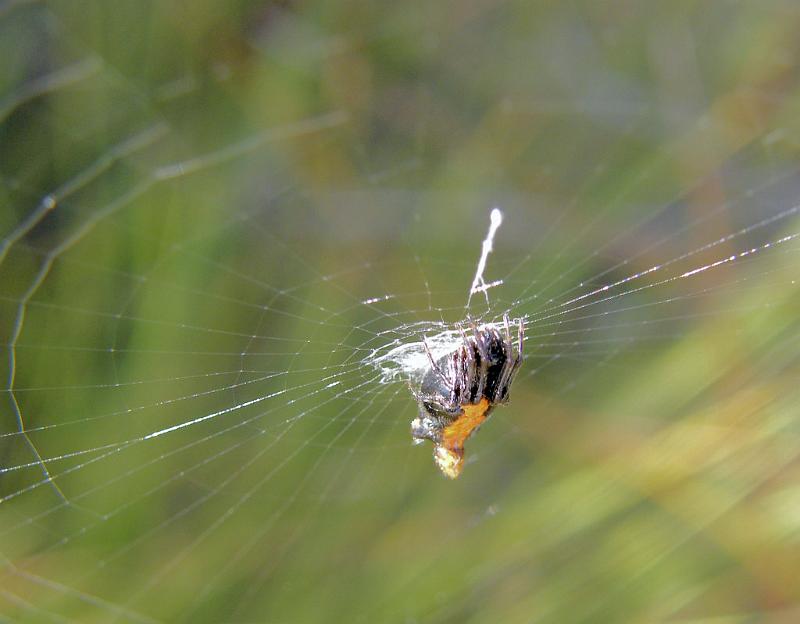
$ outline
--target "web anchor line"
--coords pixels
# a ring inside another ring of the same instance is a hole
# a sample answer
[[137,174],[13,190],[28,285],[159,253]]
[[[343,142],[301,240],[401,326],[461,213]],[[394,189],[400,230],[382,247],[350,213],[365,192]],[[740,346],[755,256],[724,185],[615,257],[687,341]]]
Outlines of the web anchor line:
[[490,213],[490,225],[485,239],[482,244],[482,250],[465,308],[469,308],[472,296],[482,291],[486,299],[487,306],[489,306],[488,289],[502,284],[504,280],[498,280],[488,283],[485,280],[483,276],[488,256],[493,249],[493,243],[494,237],[502,222],[502,212],[495,206]]

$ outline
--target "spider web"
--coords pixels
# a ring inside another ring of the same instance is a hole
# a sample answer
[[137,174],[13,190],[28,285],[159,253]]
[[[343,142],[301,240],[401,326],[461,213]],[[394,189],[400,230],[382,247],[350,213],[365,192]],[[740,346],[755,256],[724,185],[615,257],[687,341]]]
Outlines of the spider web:
[[[363,23],[346,13],[247,5],[175,9],[127,2],[115,7],[22,1],[0,5],[6,69],[0,102],[3,202],[0,250],[0,317],[5,353],[0,449],[0,616],[12,621],[417,621],[624,621],[628,618],[681,621],[717,616],[793,618],[800,600],[797,578],[798,252],[800,248],[796,72],[791,55],[799,14],[782,3],[707,3],[702,14],[668,7],[611,23],[588,7],[474,7],[454,20],[430,6],[418,14],[376,6]],[[436,473],[429,446],[413,447],[408,426],[417,411],[409,386],[426,367],[422,337],[441,355],[460,339],[456,325],[468,318],[501,325],[505,313],[525,324],[525,362],[511,389],[511,399],[468,444],[465,473],[454,483]],[[470,296],[492,206],[504,211],[482,274],[486,292]]]

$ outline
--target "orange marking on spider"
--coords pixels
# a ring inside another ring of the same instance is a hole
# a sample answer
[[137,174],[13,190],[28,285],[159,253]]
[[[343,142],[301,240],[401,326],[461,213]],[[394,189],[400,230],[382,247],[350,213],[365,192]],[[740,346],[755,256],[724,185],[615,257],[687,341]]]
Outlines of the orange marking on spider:
[[437,465],[446,476],[452,479],[457,478],[463,469],[464,453],[464,443],[480,426],[486,419],[492,407],[487,398],[482,398],[479,403],[463,405],[462,414],[454,421],[442,429],[441,436],[441,443],[437,444],[434,450],[434,458]]

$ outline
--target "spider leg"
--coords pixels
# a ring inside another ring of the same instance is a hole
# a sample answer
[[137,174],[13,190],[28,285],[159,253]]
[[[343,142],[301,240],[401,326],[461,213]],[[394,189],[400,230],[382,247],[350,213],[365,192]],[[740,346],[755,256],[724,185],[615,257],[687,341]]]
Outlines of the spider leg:
[[458,328],[461,335],[463,344],[464,362],[463,376],[465,383],[466,397],[469,403],[476,403],[479,398],[477,382],[477,374],[476,361],[474,351],[474,347],[470,342],[462,325],[458,323]]
[[515,357],[513,354],[513,344],[510,337],[510,324],[506,325],[507,336],[507,340],[504,344],[507,358],[499,379],[497,387],[498,402],[507,402],[509,386],[513,378],[521,365],[522,361],[523,325],[521,318],[518,323],[519,331],[519,348]]
[[512,360],[513,356],[513,345],[510,330],[510,324],[508,314],[504,312],[504,319],[505,339],[503,343],[505,353],[506,361]]
[[451,389],[454,387],[452,383],[437,364],[435,361],[428,345],[425,337],[423,335],[422,341],[424,348],[430,364],[432,368],[446,386]]
[[488,360],[488,352],[486,344],[484,340],[483,336],[479,330],[477,325],[474,321],[470,324],[473,331],[475,342],[476,347],[479,354],[482,360]]
[[452,404],[460,404],[463,395],[465,391],[465,367],[466,365],[465,356],[460,350],[456,350],[452,356],[452,375],[453,385],[450,400]]
[[512,376],[521,365],[523,360],[524,331],[524,327],[523,320],[520,318],[517,323],[518,325],[518,346],[517,353],[513,361],[513,367],[511,373]]
[[478,386],[476,392],[476,398],[480,398],[483,394],[489,363],[489,353],[485,342],[474,321],[471,323],[475,339],[475,349],[476,349],[480,359],[480,369],[478,373]]
[[513,374],[515,363],[513,345],[510,332],[510,322],[507,314],[504,314],[504,319],[505,339],[501,338],[500,332],[495,330],[495,333],[503,348],[504,354],[503,366],[496,384],[494,393],[493,402],[503,402],[507,399],[508,391],[508,385]]
[[516,356],[515,356],[512,368],[509,374],[509,378],[514,376],[521,365],[523,360],[524,331],[524,325],[523,320],[521,317],[518,321],[518,348]]
[[469,342],[463,327],[460,322],[456,324],[456,325],[462,338],[463,343],[465,348],[469,349]]

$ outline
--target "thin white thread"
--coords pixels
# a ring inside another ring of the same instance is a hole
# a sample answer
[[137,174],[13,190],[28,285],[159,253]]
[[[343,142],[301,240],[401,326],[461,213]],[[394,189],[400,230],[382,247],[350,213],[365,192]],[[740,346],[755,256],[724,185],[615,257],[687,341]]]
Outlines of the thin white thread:
[[490,216],[490,225],[487,235],[482,244],[482,251],[468,297],[467,302],[467,308],[471,301],[471,297],[478,292],[483,292],[488,306],[489,303],[488,294],[488,289],[503,283],[501,279],[487,284],[483,276],[489,254],[493,249],[493,239],[502,222],[502,212],[496,207],[492,209]]

